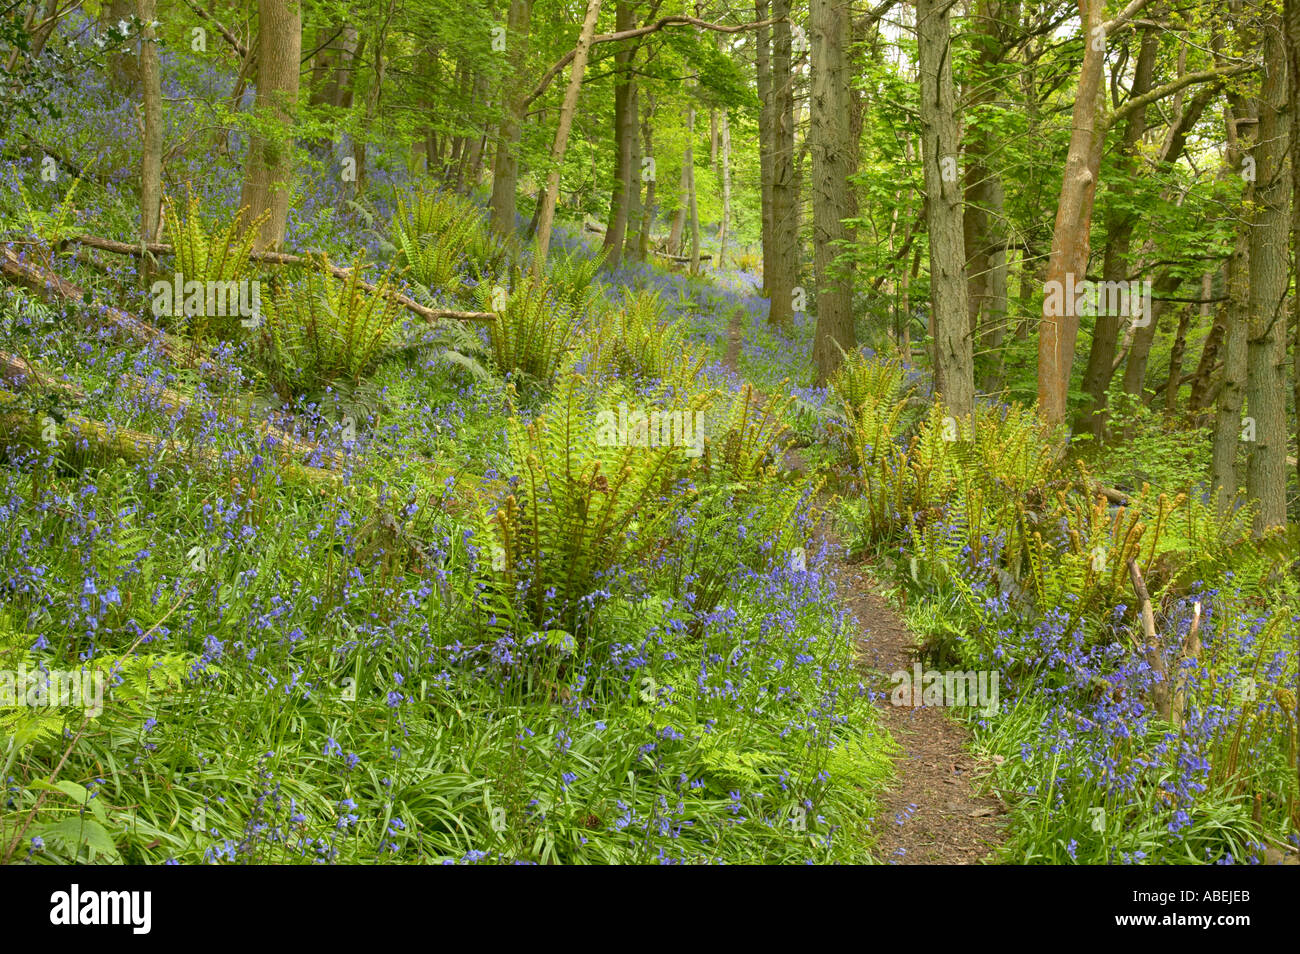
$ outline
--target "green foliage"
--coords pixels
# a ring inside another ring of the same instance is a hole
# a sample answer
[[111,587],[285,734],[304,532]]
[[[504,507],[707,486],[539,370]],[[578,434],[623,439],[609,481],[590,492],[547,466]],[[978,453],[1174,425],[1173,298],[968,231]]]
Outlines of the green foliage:
[[685,338],[683,322],[666,322],[664,304],[657,293],[647,290],[636,292],[625,292],[622,301],[610,307],[602,330],[613,339],[610,345],[613,362],[621,374],[651,378],[663,378],[681,365],[693,363]]
[[394,239],[398,249],[397,261],[414,280],[431,289],[454,291],[460,284],[458,272],[477,226],[471,219],[454,219],[445,230],[436,234],[426,234],[417,238],[413,237],[399,226],[394,229]]
[[57,205],[49,212],[34,204],[21,178],[15,183],[25,217],[24,229],[27,234],[35,236],[38,242],[34,257],[38,265],[48,266],[54,251],[62,242],[76,234],[75,219],[76,214],[75,197],[82,180],[79,176],[73,180]]
[[765,400],[747,383],[742,389],[733,395],[730,405],[722,410],[720,417],[710,421],[710,432],[722,435],[707,445],[704,459],[704,470],[714,482],[760,485],[769,480],[781,465],[788,429],[783,417],[792,399]]
[[[508,294],[503,307],[496,311],[496,318],[489,326],[489,339],[495,366],[502,375],[518,372],[542,383],[551,381],[575,343],[573,339],[581,317],[563,297],[546,279],[532,280],[521,277]],[[478,285],[477,293],[482,310],[493,310],[494,297],[505,292],[497,286]]]
[[[601,586],[606,575],[625,560],[635,560],[660,544],[664,523],[672,517],[674,497],[682,492],[677,482],[691,467],[688,448],[672,444],[645,446],[619,441],[582,393],[583,378],[572,374],[561,382],[551,403],[529,424],[512,415],[509,424],[510,456],[519,476],[514,491],[493,516],[490,529],[494,558],[489,564],[497,584],[490,610],[505,620],[521,615],[534,627],[574,630],[584,602]],[[706,396],[664,405],[663,410],[688,416],[702,409]],[[516,592],[521,597],[518,615],[509,603]]]
[[297,280],[270,297],[265,306],[266,327],[263,339],[263,352],[268,375],[274,387],[283,394],[303,393],[337,381],[356,381],[373,368],[391,342],[398,306],[386,295],[390,278],[386,274],[372,293],[360,287],[361,260],[355,262],[346,280],[341,281],[321,271],[307,270]]
[[[209,283],[235,283],[249,280],[254,273],[249,258],[258,230],[270,213],[246,224],[242,213],[223,228],[204,219],[199,200],[190,194],[183,219],[169,202],[165,204],[163,212],[166,229],[171,237],[175,255],[175,268],[183,283],[197,282],[206,288]],[[234,313],[223,316],[208,313],[205,307],[197,314],[185,313],[182,323],[187,334],[196,339],[214,336],[227,339],[236,336],[242,317]],[[177,311],[182,311],[178,303],[173,303]]]
[[549,285],[556,299],[569,309],[572,314],[580,319],[586,315],[596,291],[595,279],[604,261],[604,253],[591,254],[582,248],[568,253],[558,253],[550,257],[547,263],[546,274]]

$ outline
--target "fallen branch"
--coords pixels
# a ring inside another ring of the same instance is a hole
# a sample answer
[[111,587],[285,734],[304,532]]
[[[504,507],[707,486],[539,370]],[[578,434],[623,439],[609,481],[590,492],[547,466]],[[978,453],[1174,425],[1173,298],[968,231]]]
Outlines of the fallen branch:
[[[692,260],[691,256],[672,255],[668,253],[655,251],[655,254],[674,262],[681,264],[689,264]],[[700,261],[711,261],[711,255],[706,254],[702,254],[698,257]]]
[[1117,506],[1128,506],[1128,495],[1123,491],[1113,488],[1107,487],[1098,483],[1094,483],[1093,488],[1094,492],[1104,497],[1111,503]]
[[1171,706],[1171,718],[1177,729],[1183,726],[1192,667],[1199,659],[1202,645],[1198,636],[1202,617],[1202,605],[1198,600],[1194,605],[1192,622],[1179,657]]
[[[313,267],[345,280],[351,279],[352,269],[333,265],[323,258],[271,251],[250,251],[249,259],[269,264]],[[426,319],[434,321],[443,319],[488,322],[496,320],[496,313],[463,311],[429,308],[398,292],[387,288],[384,296]],[[91,235],[79,235],[67,241],[118,254],[139,257],[146,253],[157,256],[175,254],[172,245],[156,243],[142,245],[126,243]],[[371,294],[380,292],[377,286],[358,279],[358,287]]]

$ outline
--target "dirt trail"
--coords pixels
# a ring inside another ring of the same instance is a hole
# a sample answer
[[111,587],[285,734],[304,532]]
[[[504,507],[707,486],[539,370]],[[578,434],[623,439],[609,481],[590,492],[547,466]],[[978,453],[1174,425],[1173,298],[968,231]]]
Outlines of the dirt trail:
[[[970,864],[984,862],[1004,837],[1004,807],[996,797],[976,795],[976,780],[988,770],[968,748],[969,732],[937,707],[891,705],[889,674],[913,669],[918,641],[879,592],[879,585],[865,564],[851,564],[832,528],[822,530],[830,555],[827,570],[843,603],[856,622],[858,658],[866,683],[879,691],[876,703],[882,722],[900,747],[891,787],[880,795],[880,811],[872,825],[877,860],[895,864]],[[739,374],[738,359],[744,335],[744,322],[737,311],[729,322],[726,365]],[[787,463],[799,467],[796,454]]]
[[857,646],[860,665],[866,670],[867,684],[881,690],[877,705],[884,725],[902,749],[895,761],[895,780],[881,798],[881,808],[873,826],[877,857],[881,862],[900,864],[969,864],[984,861],[1004,836],[1004,807],[996,797],[976,795],[976,781],[989,770],[968,748],[969,731],[936,706],[892,706],[889,696],[889,673],[913,670],[917,641],[882,595],[866,564],[850,564],[843,559],[843,547],[835,546],[828,569],[841,600],[857,622]]

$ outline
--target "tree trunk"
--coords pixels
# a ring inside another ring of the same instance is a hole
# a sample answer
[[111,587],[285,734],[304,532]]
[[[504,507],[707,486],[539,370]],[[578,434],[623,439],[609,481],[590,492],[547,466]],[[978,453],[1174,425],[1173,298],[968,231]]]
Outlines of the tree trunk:
[[856,215],[853,191],[848,180],[854,169],[858,143],[852,136],[851,122],[853,107],[849,89],[850,76],[845,44],[851,41],[849,0],[810,0],[811,86],[809,133],[812,165],[813,237],[817,319],[813,347],[814,381],[823,387],[842,361],[841,348],[846,354],[856,347],[853,310],[853,269],[835,261],[855,236],[845,221]]
[[[1292,194],[1291,223],[1291,235],[1294,257],[1292,261],[1293,274],[1300,275],[1300,163],[1293,151],[1300,147],[1300,0],[1284,0],[1283,10],[1288,66],[1288,81],[1291,109],[1290,115]],[[1297,482],[1300,487],[1300,289],[1292,297],[1292,320],[1295,325],[1293,348],[1293,393],[1297,450]],[[1297,702],[1296,715],[1300,719],[1300,701]]]
[[[129,94],[139,80],[139,59],[122,50],[110,53],[108,57],[109,86],[118,93]],[[113,0],[110,4],[104,6],[103,25],[110,25],[126,20],[137,11],[136,0]],[[8,65],[10,72],[14,68],[17,51]],[[35,22],[35,7],[31,21]]]
[[501,116],[496,135],[492,192],[489,202],[491,225],[496,234],[506,236],[514,234],[516,215],[516,192],[518,176],[518,153],[527,93],[524,77],[526,67],[532,0],[511,0],[507,21],[507,55],[510,59],[510,69],[506,72],[500,97]]
[[[1165,388],[1165,411],[1167,416],[1171,417],[1175,414],[1182,381],[1182,369],[1186,348],[1186,340],[1191,320],[1192,310],[1189,306],[1181,313],[1170,358],[1170,368]],[[1213,275],[1207,272],[1202,275],[1201,296],[1202,302],[1198,310],[1199,316],[1203,321],[1210,316],[1210,306],[1208,300],[1212,294]]]
[[631,160],[628,180],[629,184],[627,225],[622,251],[623,261],[638,259],[639,237],[643,212],[641,183],[642,177],[642,149],[639,122],[639,90],[635,82],[632,86],[629,106],[631,118]]
[[1189,386],[1188,415],[1190,420],[1195,421],[1205,409],[1214,402],[1214,391],[1211,384],[1224,343],[1226,307],[1220,307],[1215,311],[1213,324],[1206,338]]
[[334,79],[331,84],[330,101],[336,109],[348,109],[352,105],[358,64],[364,54],[365,38],[359,35],[355,27],[349,24],[344,27],[340,41],[342,46]]
[[[657,188],[657,173],[650,176],[646,188],[638,247],[639,257],[642,261],[648,257],[651,238],[657,214],[656,196]],[[653,164],[654,154],[652,132],[652,121],[654,110],[654,103],[647,97],[646,109],[641,121],[641,129],[644,146],[644,157],[650,158]]]
[[[1243,221],[1238,229],[1233,251],[1226,265],[1226,288],[1228,299],[1224,308],[1224,366],[1218,391],[1212,448],[1210,483],[1219,513],[1227,512],[1238,490],[1237,458],[1243,434],[1242,414],[1247,368],[1247,348],[1246,329],[1249,289],[1250,226]],[[1229,165],[1241,168],[1254,139],[1256,126],[1239,97],[1231,96],[1234,105],[1225,106]],[[1242,198],[1244,207],[1248,208],[1253,204],[1254,189],[1253,178],[1247,176]],[[1238,133],[1237,119],[1246,119]]]
[[698,276],[700,264],[700,235],[694,161],[694,133],[696,121],[696,111],[693,107],[689,109],[687,129],[687,140],[683,165],[685,171],[687,186],[686,204],[691,234],[690,274]]
[[677,210],[676,208],[667,244],[667,250],[670,255],[681,256],[682,252],[682,245],[688,214],[688,194],[690,187],[690,172],[688,164],[689,141],[684,153],[679,178]]
[[959,144],[950,51],[950,0],[917,0],[917,21],[923,168],[926,188],[935,389],[951,414],[959,420],[974,415],[973,345],[969,330],[962,221],[962,198],[956,170]]
[[1291,129],[1288,118],[1286,53],[1281,15],[1271,9],[1262,16],[1262,72],[1259,99],[1259,134],[1254,150],[1257,181],[1251,222],[1249,319],[1247,330],[1247,408],[1255,426],[1254,440],[1247,445],[1246,487],[1248,496],[1258,504],[1257,530],[1286,524],[1286,458],[1288,430],[1285,414],[1287,394],[1286,344],[1287,322],[1285,299],[1289,284],[1290,183],[1285,174]]
[[333,104],[333,86],[337,83],[335,69],[340,57],[339,51],[334,48],[333,41],[330,37],[336,29],[333,25],[325,25],[317,28],[314,32],[313,45],[317,48],[312,60],[310,88],[308,103],[311,108]]
[[[367,182],[366,141],[377,113],[386,72],[386,62],[384,54],[387,44],[389,24],[393,13],[394,0],[390,0],[386,15],[378,29],[373,48],[373,78],[367,93],[360,129],[353,137],[353,155],[355,167],[354,193],[358,196],[364,194]],[[435,142],[434,155],[428,157],[430,168],[436,168],[441,160],[441,145]]]
[[[1004,12],[1002,0],[979,0],[976,10],[973,36],[976,56],[971,72],[968,108],[973,115],[965,147],[965,202],[963,229],[967,273],[969,326],[984,350],[999,353],[1006,313],[1006,262],[1004,216],[1003,210],[1005,199],[1000,175],[990,166],[988,159],[995,145],[992,135],[979,124],[981,110],[993,102],[998,91],[997,68],[1003,57]],[[986,384],[993,387],[1000,374],[995,374]],[[1010,15],[1018,21],[1014,5]]]
[[[138,0],[138,16],[145,26],[141,35],[139,72],[142,90],[143,108],[143,133],[141,157],[141,215],[139,237],[143,246],[157,241],[161,209],[162,187],[162,141],[161,74],[155,34],[152,24],[155,14],[156,0]],[[151,276],[147,259],[142,259],[140,271],[142,284],[150,284]]]
[[[457,181],[462,191],[467,193],[472,192],[479,186],[481,177],[483,156],[485,147],[486,131],[479,127],[469,139],[457,175]],[[481,70],[475,70],[472,90],[474,103],[488,107],[489,88],[487,73]]]
[[560,112],[556,134],[551,153],[551,167],[538,223],[535,251],[532,269],[534,277],[539,277],[544,270],[553,225],[563,163],[591,44],[600,10],[602,0],[589,0],[570,72],[570,76]]
[[247,210],[244,222],[248,225],[267,213],[254,241],[254,250],[273,250],[282,247],[285,236],[294,150],[292,128],[298,95],[301,52],[301,6],[296,0],[259,0],[258,53],[259,68],[255,112],[264,121],[272,121],[275,128],[270,137],[255,133],[251,136],[245,176],[240,199],[240,207]]
[[[1099,118],[1104,67],[1103,0],[1078,0],[1085,49],[1074,101],[1072,131],[1059,198],[1046,281],[1047,286],[1066,290],[1069,281],[1084,281],[1089,249],[1089,233],[1100,163],[1103,134]],[[1078,330],[1078,317],[1071,302],[1058,310],[1049,306],[1055,296],[1045,295],[1038,350],[1038,398],[1040,415],[1047,424],[1065,424],[1068,389]]]
[[731,164],[731,144],[728,112],[722,109],[719,122],[720,154],[722,186],[722,218],[720,230],[718,258],[716,264],[719,269],[723,268],[731,224],[732,187]]
[[1123,391],[1137,400],[1145,400],[1145,380],[1149,357],[1166,303],[1158,299],[1177,291],[1181,283],[1181,278],[1171,270],[1165,270],[1152,282],[1153,293],[1157,300],[1153,300],[1151,312],[1144,324],[1134,324],[1132,343],[1125,364],[1123,383]]
[[[633,82],[630,70],[635,50],[630,44],[622,43],[614,55],[615,70],[613,123],[614,129],[615,163],[609,215],[603,244],[607,264],[612,267],[618,264],[622,253],[629,219],[630,197],[636,172],[633,168],[634,144],[637,138],[637,120],[633,98]],[[616,31],[630,30],[636,25],[632,0],[618,0],[616,8]]]
[[787,327],[792,320],[794,288],[797,282],[798,262],[798,195],[794,164],[794,108],[792,60],[791,0],[772,0],[772,14],[780,20],[774,25],[771,62],[772,182],[772,253],[771,272],[765,264],[766,284],[771,303],[768,320],[775,327]]
[[[770,298],[770,280],[773,258],[772,247],[773,227],[772,223],[773,139],[773,110],[771,60],[771,27],[764,26],[757,29],[755,63],[757,92],[760,103],[759,130],[760,199],[761,221],[762,293]],[[771,0],[755,0],[756,21],[763,22],[768,21],[771,8]]]

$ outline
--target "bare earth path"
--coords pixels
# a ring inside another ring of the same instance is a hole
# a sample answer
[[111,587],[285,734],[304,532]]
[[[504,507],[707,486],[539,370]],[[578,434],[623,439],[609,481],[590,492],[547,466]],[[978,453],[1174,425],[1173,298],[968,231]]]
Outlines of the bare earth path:
[[976,795],[975,782],[987,770],[968,748],[969,732],[938,707],[890,705],[889,673],[913,670],[916,639],[878,590],[878,584],[865,565],[844,562],[842,548],[836,546],[827,568],[841,600],[857,622],[857,648],[866,683],[880,690],[877,706],[883,723],[902,750],[895,760],[896,775],[890,789],[881,794],[881,809],[873,826],[877,859],[890,864],[969,864],[984,861],[1003,837],[1003,806],[996,797]]
[[[880,811],[872,825],[877,860],[897,864],[970,864],[984,862],[1004,837],[1004,807],[996,797],[976,795],[976,781],[987,770],[968,748],[969,732],[938,707],[890,705],[890,673],[913,670],[917,640],[879,591],[879,585],[865,565],[847,562],[842,545],[830,528],[823,531],[823,542],[829,545],[827,570],[844,605],[856,621],[858,658],[867,685],[878,690],[876,702],[883,723],[900,747],[891,787],[880,795]],[[736,373],[745,327],[737,310],[729,323],[726,365]]]

